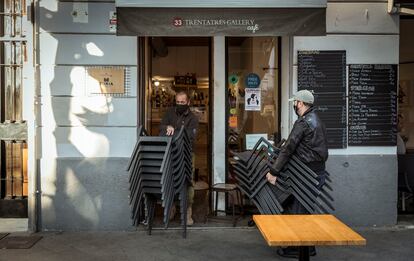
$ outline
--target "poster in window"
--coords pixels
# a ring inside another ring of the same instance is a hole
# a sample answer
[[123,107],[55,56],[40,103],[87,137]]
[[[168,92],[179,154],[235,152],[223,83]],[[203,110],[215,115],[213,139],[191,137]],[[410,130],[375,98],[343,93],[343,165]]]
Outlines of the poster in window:
[[245,91],[245,110],[248,111],[260,111],[261,109],[261,90],[258,88],[246,88]]

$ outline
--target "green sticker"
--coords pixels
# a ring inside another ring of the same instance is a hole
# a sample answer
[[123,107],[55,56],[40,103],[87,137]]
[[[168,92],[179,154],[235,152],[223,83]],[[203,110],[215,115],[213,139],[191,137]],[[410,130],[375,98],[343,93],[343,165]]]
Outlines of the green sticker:
[[237,75],[231,75],[229,78],[229,82],[232,84],[236,84],[237,83],[239,79]]

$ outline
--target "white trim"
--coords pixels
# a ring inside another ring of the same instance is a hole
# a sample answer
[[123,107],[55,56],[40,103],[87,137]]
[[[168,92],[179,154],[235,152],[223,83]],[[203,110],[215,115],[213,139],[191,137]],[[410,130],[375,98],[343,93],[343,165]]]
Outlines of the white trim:
[[292,82],[293,78],[292,69],[293,58],[292,51],[292,37],[285,36],[287,37],[282,37],[281,50],[281,94],[280,92],[281,98],[281,138],[287,139],[291,129],[291,124],[292,120],[291,116],[292,112],[291,106],[289,106],[288,100],[292,93]]
[[329,151],[329,155],[395,155],[397,154],[397,150],[396,146],[391,146],[387,147],[383,146],[379,147],[366,147],[348,146],[348,148],[344,149],[330,149]]
[[[226,163],[226,127],[227,127],[225,114],[226,110],[225,106],[226,100],[226,79],[225,75],[226,67],[225,59],[226,55],[225,36],[217,36],[213,38],[213,65],[214,91],[213,134],[213,183],[224,183],[226,175],[225,169]],[[220,195],[218,206],[218,210],[224,210],[224,196]]]

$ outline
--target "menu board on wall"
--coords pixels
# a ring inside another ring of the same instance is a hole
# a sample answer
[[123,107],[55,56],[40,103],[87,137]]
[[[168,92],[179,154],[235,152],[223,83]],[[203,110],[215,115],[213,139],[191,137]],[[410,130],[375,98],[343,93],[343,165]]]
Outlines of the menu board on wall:
[[396,146],[397,121],[397,65],[385,64],[355,64],[349,66],[349,119],[348,142],[350,146]]
[[315,106],[319,116],[326,126],[328,142],[328,148],[346,148],[347,144],[346,109],[346,51],[298,51],[298,90],[308,89],[314,92],[315,100]]

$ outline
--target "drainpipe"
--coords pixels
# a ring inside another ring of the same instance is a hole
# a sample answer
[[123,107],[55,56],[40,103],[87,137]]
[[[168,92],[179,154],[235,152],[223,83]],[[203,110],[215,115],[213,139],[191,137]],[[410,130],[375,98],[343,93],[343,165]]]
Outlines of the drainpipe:
[[40,142],[40,138],[37,134],[36,127],[39,121],[37,111],[40,107],[39,105],[40,103],[37,96],[36,97],[37,90],[40,90],[40,80],[39,47],[39,27],[38,23],[39,19],[39,11],[38,13],[39,5],[39,0],[32,0],[30,11],[33,27],[33,57],[34,75],[34,79],[35,97],[33,97],[34,101],[34,122],[35,126],[34,139],[33,143],[35,148],[34,149],[34,167],[33,169],[34,177],[32,180],[34,184],[32,185],[34,194],[34,202],[33,207],[34,213],[33,217],[34,219],[31,223],[32,226],[31,229],[33,232],[37,232],[41,231],[41,188],[40,183],[41,179],[40,168],[38,158],[39,158],[37,146],[39,146]]

